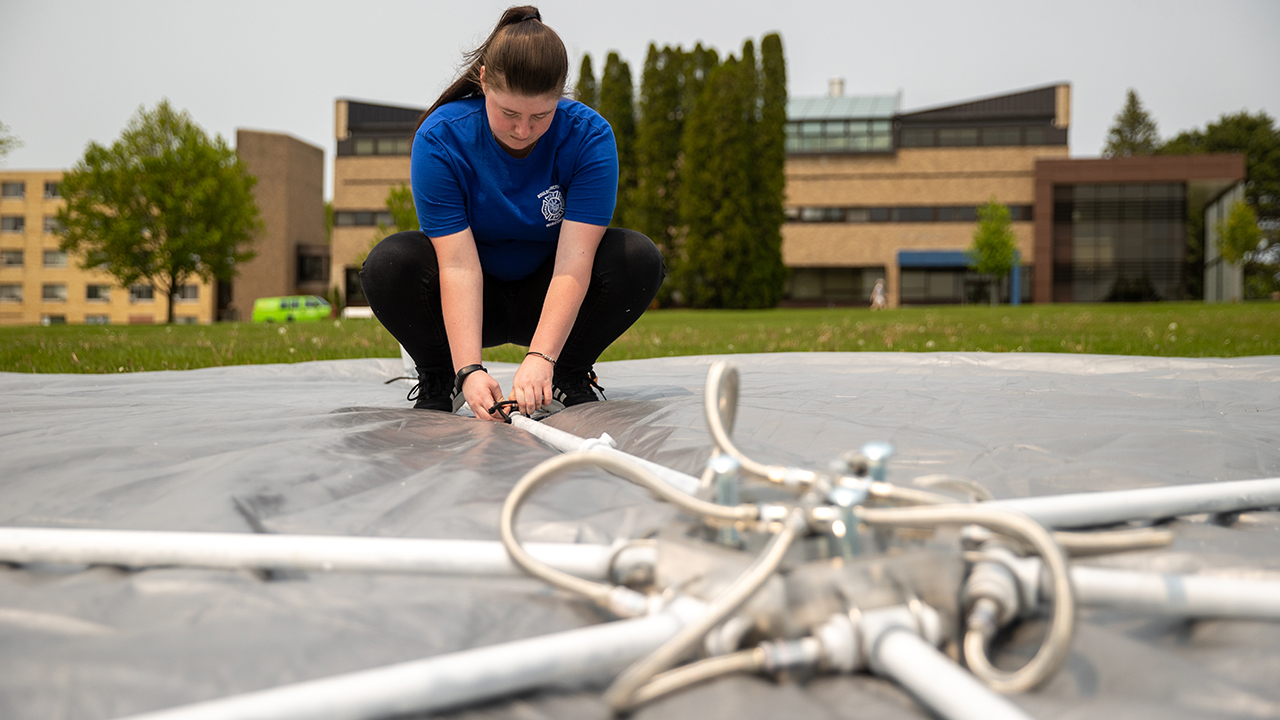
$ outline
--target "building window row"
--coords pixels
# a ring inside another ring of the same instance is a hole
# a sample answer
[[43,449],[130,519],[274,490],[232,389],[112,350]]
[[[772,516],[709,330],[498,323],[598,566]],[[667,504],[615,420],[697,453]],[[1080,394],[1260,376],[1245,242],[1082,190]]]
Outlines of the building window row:
[[841,152],[855,153],[892,152],[892,128],[890,120],[806,120],[786,123],[786,151],[790,153],[818,153]]
[[[0,199],[22,200],[26,198],[26,189],[24,181],[9,181],[0,183]],[[44,193],[43,197],[47,199],[56,199],[61,197],[60,190],[60,184],[56,181],[46,181],[44,184]]]
[[378,225],[391,226],[393,222],[391,213],[386,211],[334,211],[334,226],[374,226]]
[[998,126],[992,127],[936,128],[905,127],[900,131],[899,146],[905,148],[952,147],[1035,146],[1065,144],[1065,140],[1060,142],[1053,128],[1042,126]]
[[[15,215],[11,216],[0,216],[0,232],[9,233],[25,233],[26,229],[25,220],[25,216]],[[46,215],[43,219],[43,233],[52,235],[61,234],[63,226],[60,224],[55,216]]]
[[17,250],[8,249],[4,250],[0,250],[0,267],[20,267],[24,265],[24,251],[19,249]]
[[[977,222],[977,210],[976,206],[914,206],[880,207],[786,207],[786,214],[788,222],[815,223],[869,223],[881,222],[904,223],[935,222]],[[1009,205],[1011,220],[1018,222],[1033,221],[1033,205]]]
[[352,145],[353,155],[409,155],[411,148],[411,138],[405,137],[395,137],[393,138],[355,138]]

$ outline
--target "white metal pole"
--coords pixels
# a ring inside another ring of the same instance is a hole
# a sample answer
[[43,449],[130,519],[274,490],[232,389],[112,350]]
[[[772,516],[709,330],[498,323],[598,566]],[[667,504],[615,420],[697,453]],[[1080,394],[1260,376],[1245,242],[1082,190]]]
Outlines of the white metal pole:
[[561,452],[585,451],[614,457],[640,465],[673,487],[687,494],[695,494],[702,483],[698,478],[622,451],[613,447],[613,440],[606,433],[600,438],[583,438],[530,419],[522,415],[516,414],[511,417],[512,425],[529,432]]
[[611,622],[579,629],[306,682],[134,716],[128,720],[364,720],[426,714],[543,687],[578,687],[602,684],[632,662],[653,650],[706,610],[703,603],[682,597],[663,611],[647,617]]
[[868,667],[875,674],[895,681],[936,714],[948,720],[1031,720],[1031,716],[1004,697],[993,691],[934,647],[930,640],[938,640],[941,633],[936,611],[920,604],[914,612],[903,606],[867,612],[859,624]]
[[[480,541],[328,536],[29,528],[0,528],[0,561],[19,563],[89,564],[135,567],[179,566],[230,569],[274,569],[482,575],[524,575],[499,541]],[[652,547],[616,547],[596,544],[530,543],[524,546],[535,558],[558,569],[580,577],[599,580],[609,580],[611,563],[621,564],[652,559]]]
[[1150,520],[1204,513],[1223,513],[1250,509],[1280,506],[1280,478],[1263,479],[1166,486],[1140,489],[1082,493],[989,501],[983,504],[1014,510],[1029,516],[1046,527],[1061,528],[1084,527],[1136,520]]
[[1198,618],[1227,618],[1280,620],[1280,582],[1274,581],[1204,576],[1147,573],[1081,566],[1072,567],[1072,578],[1077,600],[1080,604]]

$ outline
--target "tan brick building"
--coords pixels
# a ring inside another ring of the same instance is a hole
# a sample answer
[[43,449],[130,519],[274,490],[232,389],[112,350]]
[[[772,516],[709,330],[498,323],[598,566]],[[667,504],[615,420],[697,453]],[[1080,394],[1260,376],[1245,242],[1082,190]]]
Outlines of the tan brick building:
[[[237,151],[258,180],[254,195],[265,227],[253,246],[258,257],[241,266],[233,282],[206,283],[197,277],[178,291],[173,299],[175,322],[208,324],[216,319],[248,319],[256,297],[299,294],[326,295],[329,287],[329,249],[325,239],[323,185],[324,150],[283,134],[243,130],[237,132]],[[0,324],[130,324],[166,322],[170,300],[145,283],[124,289],[105,271],[81,269],[78,258],[60,252],[55,217],[63,203],[58,190],[62,170],[0,171]]]
[[[1058,84],[924,110],[902,111],[898,96],[844,96],[841,81],[834,81],[828,96],[792,98],[788,103],[786,181],[782,258],[792,272],[783,301],[790,305],[866,305],[876,279],[885,278],[889,305],[987,302],[990,284],[968,269],[964,250],[972,243],[977,207],[994,199],[1010,208],[1022,265],[999,288],[1001,302],[1057,302],[1187,298],[1186,213],[1220,212],[1226,200],[1236,197],[1243,177],[1243,157],[1200,159],[1156,157],[1139,162],[1069,159],[1071,86]],[[421,110],[340,99],[336,102],[335,214],[333,282],[343,284],[352,304],[359,304],[357,269],[378,234],[376,223],[390,224],[385,202],[390,188],[409,182],[409,141]],[[1230,298],[1240,271],[1211,259],[1204,276],[1208,299]],[[1055,194],[1080,199],[1055,204]]]
[[[58,251],[60,238],[56,233],[56,214],[63,204],[58,188],[62,171],[0,171],[0,325],[77,323],[98,324],[164,323],[167,319],[169,300],[145,283],[122,289],[106,272],[81,270],[77,258]],[[187,323],[207,323],[213,320],[214,292],[208,284],[197,281],[182,287],[173,299],[175,321]]]

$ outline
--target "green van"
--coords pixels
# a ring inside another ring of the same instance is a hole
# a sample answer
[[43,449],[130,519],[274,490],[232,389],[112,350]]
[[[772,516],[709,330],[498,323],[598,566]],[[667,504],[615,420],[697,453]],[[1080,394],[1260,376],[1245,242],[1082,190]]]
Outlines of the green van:
[[284,322],[324,320],[330,317],[330,305],[325,299],[313,295],[293,296],[259,298],[255,301],[252,316],[252,322]]

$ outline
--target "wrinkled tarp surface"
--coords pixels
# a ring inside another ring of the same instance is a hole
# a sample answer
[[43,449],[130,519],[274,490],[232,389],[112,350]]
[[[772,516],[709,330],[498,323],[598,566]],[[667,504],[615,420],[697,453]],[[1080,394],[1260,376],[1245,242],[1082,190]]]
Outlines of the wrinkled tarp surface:
[[[382,384],[403,371],[398,358],[112,375],[0,375],[0,526],[292,533],[497,540],[500,503],[524,472],[557,453],[517,428],[409,408],[406,382]],[[872,439],[896,446],[888,479],[905,485],[920,475],[944,473],[975,479],[999,498],[1280,476],[1280,358],[1174,359],[1069,355],[852,353],[730,356],[742,373],[735,440],[746,453],[763,461],[817,468]],[[0,717],[83,720],[117,717],[577,627],[602,620],[598,611],[529,579],[159,569],[4,567],[0,569]],[[1039,718],[1280,718],[1280,624],[1237,621],[1188,622],[1110,611],[1082,610],[1073,655],[1047,686],[1013,700]],[[601,363],[597,368],[610,401],[568,409],[545,422],[583,437],[609,433],[623,450],[698,475],[712,445],[704,428],[701,391],[712,356]],[[641,718],[860,718],[927,717],[904,692],[885,680],[859,675],[788,683],[753,677],[727,678],[655,703],[636,714]],[[538,541],[597,542],[642,535],[675,514],[643,492],[603,473],[583,471],[538,491],[522,513],[521,537]],[[1175,546],[1094,561],[1115,566],[1280,579],[1280,513],[1256,511],[1227,526],[1196,518],[1175,522]],[[449,713],[456,718],[606,718],[597,688],[547,690]],[[496,364],[491,369],[506,388],[515,366]]]

